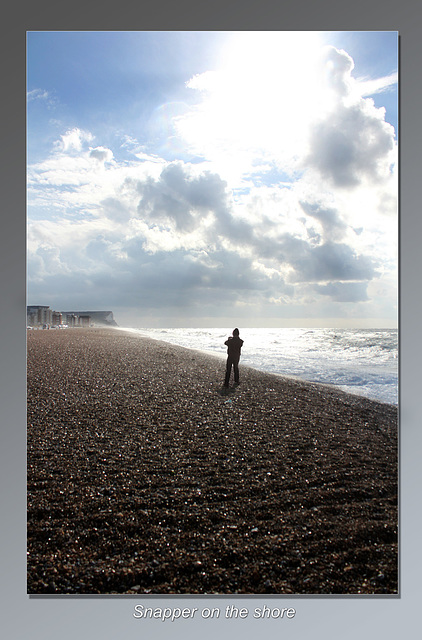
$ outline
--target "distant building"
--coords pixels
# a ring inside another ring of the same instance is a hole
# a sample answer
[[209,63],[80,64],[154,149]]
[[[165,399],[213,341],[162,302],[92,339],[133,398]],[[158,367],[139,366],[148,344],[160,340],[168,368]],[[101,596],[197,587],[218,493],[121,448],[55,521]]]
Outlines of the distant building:
[[92,325],[107,326],[118,326],[114,319],[112,311],[52,311],[49,306],[43,305],[31,305],[27,307],[27,326],[32,327],[39,327],[48,328],[51,326],[61,326],[65,324],[69,327],[88,327]]
[[62,311],[63,316],[71,316],[84,317],[89,316],[91,324],[104,326],[118,326],[114,319],[112,311]]
[[74,314],[72,314],[66,313],[65,315],[64,313],[65,321],[65,325],[66,323],[69,327],[73,327],[77,326],[78,322],[78,316]]
[[49,306],[41,305],[35,306],[27,306],[27,325],[32,327],[45,326],[50,326],[52,323],[52,312]]
[[53,311],[52,314],[52,322],[54,326],[59,326],[63,324],[62,318],[62,314],[59,312]]

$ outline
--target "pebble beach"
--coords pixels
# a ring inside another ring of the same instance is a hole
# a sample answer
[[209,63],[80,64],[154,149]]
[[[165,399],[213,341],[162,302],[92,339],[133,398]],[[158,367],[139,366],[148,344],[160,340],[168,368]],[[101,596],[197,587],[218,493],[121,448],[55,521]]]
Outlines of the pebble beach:
[[33,594],[398,594],[398,407],[344,393],[331,387],[260,372],[240,365],[240,386],[223,389],[225,361],[218,357],[110,328],[27,331],[27,469],[28,473],[27,592]]

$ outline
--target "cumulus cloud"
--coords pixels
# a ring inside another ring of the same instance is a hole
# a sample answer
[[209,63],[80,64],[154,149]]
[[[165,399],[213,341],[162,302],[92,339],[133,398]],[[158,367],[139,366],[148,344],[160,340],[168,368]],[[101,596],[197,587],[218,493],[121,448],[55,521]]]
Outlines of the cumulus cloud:
[[180,163],[172,163],[163,169],[158,180],[150,179],[138,183],[138,190],[141,196],[138,208],[139,215],[158,221],[166,221],[182,232],[193,231],[200,222],[199,216],[203,217],[211,212],[218,213],[225,198],[225,184],[217,175],[207,172],[197,176],[189,174]]
[[95,148],[91,148],[90,151],[89,156],[96,159],[101,162],[110,162],[113,158],[113,153],[110,149],[100,146]]
[[354,187],[365,181],[378,182],[388,179],[391,173],[391,166],[393,162],[394,138],[392,127],[381,118],[374,107],[366,105],[347,106],[339,104],[330,117],[314,125],[312,129],[310,140],[310,151],[305,161],[307,167],[311,167],[338,187]]
[[371,99],[365,99],[360,96],[356,82],[351,76],[353,61],[346,53],[330,47],[325,57],[326,81],[332,92],[330,106],[317,121],[310,126],[309,151],[302,163],[302,167],[310,167],[337,187],[355,187],[366,182],[378,183],[387,180],[391,176],[392,166],[395,160],[394,128],[386,122],[384,109],[377,109]]
[[329,240],[335,240],[342,239],[347,229],[347,225],[336,209],[325,207],[318,203],[300,202],[301,206],[306,214],[312,218],[316,219],[320,224],[325,238]]
[[352,58],[343,50],[339,50],[334,47],[330,46],[324,48],[322,58],[322,63],[325,69],[325,80],[328,88],[332,90],[338,99],[346,98],[351,94],[353,82],[351,75],[354,68],[354,63]]
[[[278,183],[294,189],[302,202],[319,202],[319,224],[307,225],[308,237],[319,243],[318,234],[328,239],[339,240],[346,234],[348,225],[357,227],[378,214],[395,215],[397,208],[397,146],[394,129],[385,119],[385,109],[375,107],[373,100],[365,97],[369,91],[383,91],[396,82],[396,74],[372,80],[370,85],[354,77],[354,62],[347,52],[331,47],[321,50],[309,48],[307,39],[298,38],[296,47],[291,41],[289,53],[295,60],[288,65],[285,51],[277,49],[278,43],[261,41],[261,46],[269,52],[263,69],[241,45],[235,62],[228,62],[223,71],[197,74],[186,85],[198,93],[198,102],[192,109],[177,120],[178,133],[187,148],[207,158],[214,172],[219,174],[229,187],[246,190],[271,184],[276,174]],[[248,78],[239,72],[242,55],[248,62]],[[234,221],[228,217],[219,219],[222,226],[230,224]],[[329,220],[328,210],[336,211],[336,219]],[[263,216],[258,216],[258,228],[262,226]],[[245,225],[242,230],[245,237],[250,230]],[[306,216],[313,217],[309,208]]]
[[93,140],[93,136],[90,132],[82,130],[78,128],[73,128],[61,136],[60,140],[57,144],[57,147],[62,151],[66,153],[70,151],[74,151],[79,152],[81,151],[85,142],[90,142]]
[[352,247],[342,243],[327,242],[315,247],[310,247],[306,243],[294,241],[293,245],[295,249],[294,254],[291,249],[292,243],[290,243],[290,251],[289,258],[294,270],[291,276],[291,281],[314,282],[335,280],[339,281],[356,280],[370,280],[376,275],[373,263],[369,257],[356,254]]
[[[28,221],[28,279],[33,297],[57,299],[57,290],[63,290],[63,300],[74,296],[78,306],[107,299],[107,308],[137,306],[147,313],[165,314],[169,308],[212,315],[211,305],[260,309],[280,309],[280,313],[293,313],[291,309],[322,309],[322,304],[342,305],[342,313],[356,303],[369,305],[376,290],[373,282],[393,282],[395,264],[386,260],[395,241],[393,226],[379,224],[376,216],[395,213],[395,187],[392,167],[397,156],[393,130],[371,100],[363,97],[365,88],[353,78],[354,63],[347,53],[330,47],[322,55],[323,91],[310,102],[305,78],[266,72],[265,81],[237,76],[237,93],[234,97],[229,74],[200,74],[187,83],[203,96],[191,111],[178,114],[172,125],[187,149],[200,150],[203,159],[168,161],[143,147],[131,136],[122,136],[121,149],[131,152],[130,160],[122,160],[90,132],[76,127],[62,134],[49,157],[28,169],[28,200],[33,214]],[[296,83],[289,109],[283,109],[283,90],[290,81]],[[302,70],[311,68],[311,56],[302,52]],[[264,94],[264,84],[272,83],[270,92]],[[271,182],[270,171],[276,172],[278,178]]]
[[[356,254],[352,246],[334,241],[343,235],[345,226],[336,210],[314,204],[300,203],[304,225],[320,224],[322,232],[316,239],[309,234],[286,232],[286,220],[269,219],[260,209],[254,211],[253,222],[238,216],[225,182],[216,174],[177,162],[167,164],[157,177],[127,178],[114,191],[113,195],[100,201],[96,218],[63,222],[29,222],[29,263],[42,279],[47,290],[56,285],[58,273],[65,273],[71,289],[76,286],[73,280],[79,280],[82,289],[92,293],[92,283],[100,280],[103,290],[109,277],[109,304],[121,303],[123,294],[130,295],[132,302],[151,308],[171,305],[176,308],[188,304],[198,309],[204,304],[208,309],[211,303],[245,303],[282,300],[284,304],[295,295],[295,285],[320,284],[313,291],[325,297],[344,300],[358,289],[356,281],[363,283],[375,278],[376,272],[370,257]],[[355,282],[346,290],[342,284],[348,281]]]

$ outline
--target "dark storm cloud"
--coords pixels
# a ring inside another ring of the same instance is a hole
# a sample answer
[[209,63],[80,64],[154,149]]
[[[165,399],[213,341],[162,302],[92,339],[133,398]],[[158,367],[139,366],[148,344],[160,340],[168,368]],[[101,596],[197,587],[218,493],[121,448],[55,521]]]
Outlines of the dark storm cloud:
[[385,159],[393,149],[394,143],[392,128],[379,118],[364,111],[359,105],[349,106],[340,105],[330,118],[317,124],[312,130],[310,140],[310,152],[305,162],[307,166],[315,169],[336,186],[343,187],[352,187],[360,184],[365,178],[375,182],[387,177],[388,168],[385,163]]
[[254,227],[246,222],[235,218],[232,214],[226,182],[217,174],[207,171],[199,175],[192,175],[188,168],[184,167],[178,163],[172,163],[165,168],[157,180],[150,178],[136,183],[136,190],[141,196],[137,209],[139,217],[144,220],[173,226],[176,232],[188,234],[194,232],[200,225],[203,218],[208,214],[212,214],[213,220],[203,232],[206,236],[206,241],[212,245],[218,245],[221,240],[226,239],[239,245],[245,245],[254,246],[259,244]]
[[313,285],[313,290],[318,294],[329,297],[333,302],[350,302],[354,303],[368,301],[367,288],[367,282],[332,282],[324,285]]
[[330,208],[325,208],[317,204],[305,202],[301,202],[300,204],[305,213],[309,216],[319,221],[323,229],[325,239],[338,240],[342,238],[347,228],[347,226],[341,218],[337,210]]
[[294,272],[289,279],[293,282],[324,282],[334,280],[346,281],[351,280],[371,280],[376,274],[372,260],[365,256],[359,256],[348,244],[328,242],[315,247],[309,246],[306,242],[295,239],[291,239],[285,244],[286,258],[289,264],[294,267]]
[[[257,226],[233,216],[224,181],[217,175],[208,172],[195,176],[190,175],[188,168],[175,163],[165,168],[157,180],[138,182],[136,189],[141,198],[137,213],[146,220],[168,223],[174,221],[175,232],[193,233],[199,228],[202,216],[211,212],[213,219],[200,238],[208,243],[197,260],[192,249],[174,251],[158,250],[152,255],[145,251],[145,245],[139,237],[125,246],[133,263],[130,270],[139,270],[139,284],[144,292],[158,300],[157,290],[168,292],[162,301],[174,298],[174,291],[189,292],[197,299],[204,292],[214,300],[223,292],[228,292],[233,301],[240,300],[249,291],[262,291],[269,295],[279,296],[295,283],[324,283],[321,294],[337,298],[357,291],[358,287],[354,284],[347,290],[338,283],[328,288],[327,282],[354,281],[367,282],[377,275],[370,258],[356,253],[348,244],[340,242],[347,228],[338,211],[315,203],[302,202],[301,206],[307,217],[319,222],[322,228],[322,235],[308,229],[308,238],[304,239],[289,233],[280,233],[277,222],[262,215],[263,223]],[[273,277],[253,268],[254,260],[270,261]],[[291,269],[287,284],[280,275],[286,267]],[[236,246],[244,254],[241,259],[236,252]]]
[[[58,299],[57,292],[65,299],[79,301],[78,305],[93,305],[105,298],[113,308],[130,304],[150,312],[155,309],[197,307],[215,305],[223,312],[239,301],[248,302],[251,295],[258,298],[268,287],[267,277],[253,268],[249,258],[239,256],[235,251],[200,252],[196,257],[194,253],[182,250],[172,251],[161,251],[151,254],[143,249],[141,240],[132,241],[131,246],[125,246],[128,257],[124,262],[112,256],[113,243],[103,237],[98,237],[87,245],[83,258],[75,264],[71,272],[59,275],[50,269],[39,282],[31,282],[31,293],[36,297],[42,294],[54,303]],[[287,289],[281,278],[274,278],[273,284],[280,293]]]
[[111,272],[98,274],[82,274],[75,270],[74,272],[57,274],[53,272],[48,273],[41,281],[32,281],[30,286],[31,300],[40,301],[33,304],[48,304],[53,310],[62,311],[73,307],[98,308],[104,307],[104,300],[111,300],[110,293],[120,281],[120,276]]
[[90,150],[89,156],[98,160],[101,162],[106,162],[104,161],[112,160],[111,159],[113,155],[111,151],[109,149],[101,147],[97,147]]
[[[49,249],[41,226],[33,224],[31,237],[39,236],[38,246],[30,255],[29,262],[40,275],[38,282],[31,281],[31,290],[36,298],[41,292],[54,304],[59,289],[70,303],[73,298],[78,307],[106,300],[108,307],[137,307],[147,313],[166,313],[167,309],[179,310],[194,309],[199,313],[214,306],[224,315],[236,304],[265,303],[269,300],[300,298],[299,289],[339,301],[365,300],[366,283],[376,275],[372,262],[368,257],[356,254],[352,247],[339,241],[344,235],[346,228],[337,210],[310,202],[302,202],[303,220],[308,237],[287,232],[289,219],[271,218],[262,210],[257,224],[236,216],[226,183],[216,174],[207,171],[199,173],[192,167],[173,162],[163,169],[158,178],[127,179],[115,193],[101,202],[102,218],[92,219],[88,226],[90,233],[80,237],[80,243],[63,241],[61,248]],[[308,225],[309,220],[321,225],[318,232]]]
[[128,252],[132,262],[131,269],[133,286],[140,291],[149,291],[156,295],[161,296],[163,302],[170,296],[173,300],[177,292],[190,290],[196,296],[201,291],[217,303],[224,291],[232,298],[233,302],[249,291],[260,291],[265,283],[265,277],[253,268],[249,258],[239,256],[236,252],[221,249],[216,251],[187,252],[182,250],[172,251],[161,251],[151,254],[145,251],[138,240],[133,242],[132,247]]
[[217,175],[209,172],[205,172],[199,176],[192,176],[178,163],[172,163],[163,170],[158,180],[149,179],[144,182],[138,182],[137,189],[141,195],[141,199],[138,205],[138,214],[158,221],[171,221],[175,223],[176,229],[182,232],[192,232],[196,226],[198,214],[204,214],[211,211],[220,216],[222,210],[226,211],[226,183]]
[[255,248],[259,252],[259,247],[261,243],[262,235],[256,231],[261,231],[261,224],[259,229],[248,223],[247,221],[238,219],[233,216],[228,208],[221,207],[216,213],[216,219],[214,228],[209,230],[209,235],[215,234],[218,237],[224,238],[240,246],[249,246]]
[[[360,281],[372,279],[376,273],[369,257],[357,255],[349,245],[338,241],[344,237],[347,227],[337,210],[310,202],[301,202],[305,216],[321,224],[322,234],[308,228],[308,238],[304,239],[289,233],[280,233],[277,221],[261,215],[262,224],[254,225],[233,215],[226,184],[217,174],[206,172],[195,175],[191,168],[173,162],[163,170],[157,179],[149,178],[132,184],[139,199],[137,209],[138,218],[153,226],[157,224],[174,230],[174,238],[179,239],[193,234],[198,233],[198,249],[208,252],[209,266],[200,260],[188,261],[189,255],[194,255],[192,248],[175,250],[159,244],[148,252],[146,238],[140,236],[124,242],[124,248],[131,262],[128,266],[132,270],[139,266],[139,255],[152,254],[150,260],[162,274],[161,279],[179,288],[193,289],[202,285],[201,278],[208,282],[208,286],[232,289],[256,287],[258,270],[251,268],[254,260],[270,261],[272,268],[281,271],[286,267],[291,267],[290,282]],[[122,218],[123,212],[114,200],[108,199],[106,208]],[[236,247],[244,256],[241,266],[232,264]],[[261,275],[260,287],[275,285]],[[201,228],[202,219],[210,214],[211,218],[205,228]],[[150,272],[150,282],[156,282],[158,276]],[[171,269],[167,269],[168,259],[164,256],[171,256]],[[231,284],[237,269],[236,284]]]

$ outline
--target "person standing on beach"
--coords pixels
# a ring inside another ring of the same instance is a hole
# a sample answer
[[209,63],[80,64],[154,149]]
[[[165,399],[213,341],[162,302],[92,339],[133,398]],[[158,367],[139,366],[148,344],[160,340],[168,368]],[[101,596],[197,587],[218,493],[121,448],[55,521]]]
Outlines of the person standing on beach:
[[232,336],[224,343],[227,347],[228,359],[227,357],[226,372],[224,386],[227,388],[229,384],[232,366],[234,371],[234,380],[236,385],[239,384],[239,370],[238,365],[241,353],[241,348],[244,342],[239,336],[239,329],[235,328],[233,331]]

